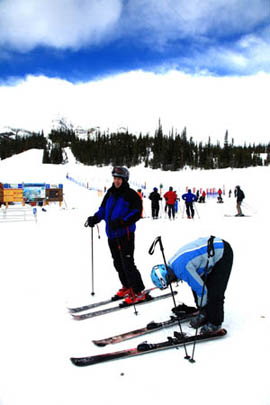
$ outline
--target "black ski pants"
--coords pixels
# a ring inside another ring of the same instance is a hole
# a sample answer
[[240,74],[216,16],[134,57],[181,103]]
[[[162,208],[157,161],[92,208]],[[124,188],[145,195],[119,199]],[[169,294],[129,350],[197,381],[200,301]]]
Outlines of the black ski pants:
[[187,216],[193,218],[194,216],[194,212],[193,203],[191,202],[187,202],[185,203],[186,205],[186,210]]
[[128,288],[132,288],[135,294],[142,291],[145,287],[142,280],[140,273],[136,266],[134,262],[135,237],[134,232],[128,234],[119,238],[113,239],[108,239],[109,247],[112,255],[113,261],[114,266],[118,273],[120,281],[124,287]]
[[173,204],[168,204],[168,215],[170,219],[172,217],[175,218],[175,205]]
[[158,218],[159,212],[159,208],[160,210],[159,204],[152,204],[151,209],[152,207],[152,218]]
[[229,243],[223,240],[224,244],[224,252],[222,258],[216,263],[212,269],[211,273],[207,276],[206,281],[206,285],[208,293],[208,299],[206,309],[207,320],[215,325],[221,325],[224,320],[224,310],[225,290],[226,290],[231,271],[233,262],[233,252],[231,247]]

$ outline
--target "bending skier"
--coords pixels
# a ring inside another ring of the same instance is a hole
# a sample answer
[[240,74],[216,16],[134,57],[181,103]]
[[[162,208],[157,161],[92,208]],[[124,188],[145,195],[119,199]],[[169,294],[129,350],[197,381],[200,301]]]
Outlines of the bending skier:
[[233,261],[233,252],[229,243],[219,238],[210,236],[212,237],[202,237],[180,248],[168,262],[167,269],[164,264],[154,266],[151,273],[151,277],[154,284],[161,289],[166,288],[171,282],[175,282],[179,280],[187,282],[192,290],[199,313],[190,323],[192,327],[197,328],[202,327],[200,333],[210,333],[219,330],[224,319],[224,306],[225,292],[230,275]]
[[129,171],[124,167],[114,167],[112,172],[113,180],[112,186],[107,192],[97,212],[92,216],[88,217],[87,222],[88,226],[93,227],[103,219],[106,223],[106,231],[109,247],[112,255],[114,266],[118,273],[122,286],[116,294],[116,298],[125,298],[126,303],[130,304],[145,300],[147,295],[143,292],[145,287],[140,274],[134,262],[135,236],[136,222],[141,218],[142,206],[142,202],[137,192],[129,187]]

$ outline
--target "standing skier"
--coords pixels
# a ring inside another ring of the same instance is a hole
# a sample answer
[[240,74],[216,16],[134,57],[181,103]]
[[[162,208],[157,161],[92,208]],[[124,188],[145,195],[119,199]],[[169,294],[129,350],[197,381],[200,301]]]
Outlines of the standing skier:
[[175,219],[175,204],[177,197],[177,195],[175,191],[173,191],[173,187],[169,187],[169,191],[168,191],[164,194],[164,198],[165,198],[168,209],[168,214],[170,220],[172,216],[173,219]]
[[239,185],[235,187],[236,204],[237,212],[236,216],[244,216],[243,212],[242,214],[241,206],[242,202],[245,197],[244,193],[241,189]]
[[155,187],[154,187],[152,192],[150,193],[149,198],[151,200],[151,204],[152,218],[154,219],[158,219],[160,206],[159,203],[160,199],[161,201],[162,199],[159,193],[158,194],[158,189]]
[[113,167],[112,175],[113,177],[113,184],[108,190],[97,212],[92,216],[88,217],[87,222],[88,226],[93,227],[103,219],[106,223],[106,231],[109,247],[112,255],[114,266],[118,273],[122,286],[116,294],[116,298],[125,298],[125,303],[130,304],[135,303],[146,299],[146,295],[143,291],[145,288],[140,274],[134,262],[135,236],[136,222],[141,218],[142,206],[142,202],[137,192],[129,187],[129,171],[124,167]]
[[186,193],[182,195],[182,199],[185,201],[187,217],[189,218],[193,218],[194,217],[194,213],[193,202],[197,201],[197,199],[196,195],[191,192],[191,189],[188,189],[188,193]]
[[172,282],[182,280],[188,283],[192,290],[196,304],[199,309],[199,313],[191,322],[191,326],[195,328],[202,327],[200,333],[210,333],[219,330],[224,319],[224,306],[225,292],[230,275],[233,261],[233,252],[229,243],[217,237],[212,236],[210,237],[202,237],[180,248],[168,262],[167,268],[164,264],[154,266],[152,270],[151,277],[154,284],[161,289],[165,288]]

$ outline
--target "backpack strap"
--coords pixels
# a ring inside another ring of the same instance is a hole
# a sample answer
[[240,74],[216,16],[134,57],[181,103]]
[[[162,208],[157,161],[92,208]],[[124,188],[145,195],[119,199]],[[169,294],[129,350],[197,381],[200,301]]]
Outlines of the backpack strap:
[[215,253],[214,247],[213,243],[215,236],[213,236],[211,235],[208,241],[207,245],[207,249],[208,259],[211,257],[213,257]]

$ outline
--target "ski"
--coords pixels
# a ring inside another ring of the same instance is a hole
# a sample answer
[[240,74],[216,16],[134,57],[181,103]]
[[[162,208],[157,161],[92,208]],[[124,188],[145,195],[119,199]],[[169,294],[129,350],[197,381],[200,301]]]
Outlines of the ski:
[[240,218],[247,217],[251,217],[251,215],[245,215],[247,214],[243,215],[233,215],[225,214],[224,217],[229,217]]
[[178,324],[178,322],[182,323],[190,321],[195,315],[190,314],[186,314],[181,317],[171,316],[170,319],[162,322],[156,322],[152,321],[144,327],[131,331],[117,335],[111,337],[98,340],[93,340],[92,342],[99,347],[103,347],[109,344],[114,344],[122,342],[130,339],[148,334]]
[[[89,312],[82,314],[75,314],[71,313],[73,319],[78,320],[82,320],[91,318],[99,316],[118,311],[125,308],[134,307],[134,304],[126,304],[125,302],[121,302],[119,305],[104,309],[91,312]],[[153,302],[171,297],[171,293],[166,293],[168,294],[164,294],[153,297],[148,294],[145,300],[137,303],[135,304],[136,306],[145,304]],[[174,295],[178,294],[176,293],[178,292],[174,291]]]
[[108,299],[98,302],[78,307],[68,308],[69,312],[74,313],[82,312],[87,310],[92,309],[97,307],[102,306],[109,304],[118,300],[120,300],[123,298],[113,297],[109,299]]
[[144,342],[140,344],[135,348],[114,352],[109,353],[77,358],[73,357],[70,358],[71,362],[75,365],[80,367],[93,365],[113,360],[131,357],[149,353],[155,352],[172,348],[177,348],[186,344],[187,345],[195,342],[198,343],[217,339],[222,337],[226,335],[227,331],[224,329],[219,329],[217,332],[210,334],[197,335],[189,336],[182,335],[177,332],[174,333],[174,337],[168,337],[168,340],[163,342],[157,343],[150,343]]
[[[100,306],[104,306],[108,304],[112,303],[116,301],[120,301],[120,300],[124,301],[124,299],[116,295],[108,299],[98,302],[85,305],[77,307],[69,308],[68,309],[69,312],[72,313],[76,313],[85,311],[96,308]],[[155,287],[145,290],[146,293],[148,293],[157,288]]]

